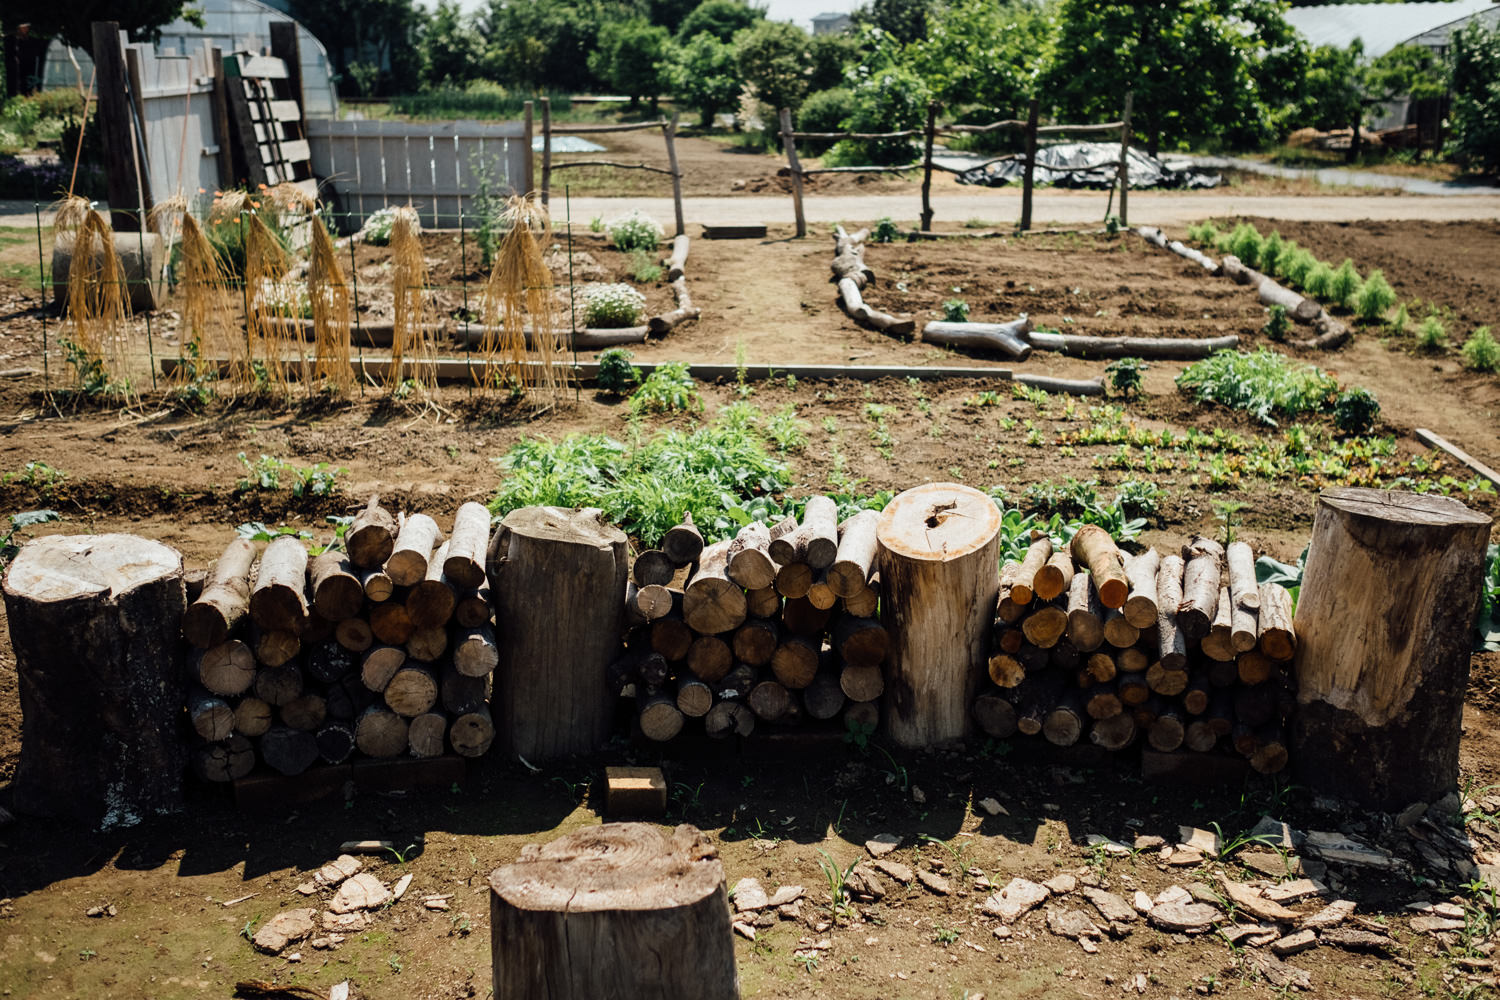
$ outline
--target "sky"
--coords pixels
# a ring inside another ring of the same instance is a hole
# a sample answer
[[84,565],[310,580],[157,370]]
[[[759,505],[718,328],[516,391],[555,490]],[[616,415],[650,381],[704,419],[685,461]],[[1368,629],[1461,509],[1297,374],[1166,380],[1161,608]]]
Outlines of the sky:
[[[826,12],[850,12],[865,0],[755,0],[760,4],[766,6],[770,19],[795,22],[805,29],[811,30],[811,17]],[[472,10],[484,4],[487,0],[459,0],[460,7],[465,11]],[[418,0],[428,7],[435,7],[435,0]]]

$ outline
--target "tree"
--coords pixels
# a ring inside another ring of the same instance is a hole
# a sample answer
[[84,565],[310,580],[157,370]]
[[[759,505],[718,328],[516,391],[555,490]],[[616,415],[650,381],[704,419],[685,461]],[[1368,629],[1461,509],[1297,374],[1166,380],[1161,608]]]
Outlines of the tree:
[[700,33],[708,32],[723,42],[729,42],[738,31],[751,26],[764,18],[764,11],[750,6],[742,0],[705,0],[686,16],[677,32],[679,42],[688,40]]
[[1490,28],[1477,19],[1452,35],[1450,54],[1452,102],[1452,147],[1455,158],[1464,166],[1492,173],[1500,172],[1500,27]]
[[860,26],[877,28],[900,43],[907,44],[927,36],[928,22],[933,5],[931,0],[872,0],[864,6],[855,11],[854,19]]
[[446,84],[461,85],[480,75],[483,45],[469,18],[465,17],[456,0],[439,0],[422,33],[421,42],[424,81],[428,86]]
[[658,94],[663,88],[662,68],[668,54],[670,35],[665,27],[650,24],[642,18],[629,21],[614,21],[604,24],[599,34],[598,47],[588,58],[589,69],[609,86],[628,95],[632,107],[638,106],[642,97],[648,97],[654,110]]
[[795,111],[807,92],[807,78],[803,70],[809,61],[808,36],[803,30],[790,23],[762,21],[734,35],[733,44],[737,51],[742,76],[753,88],[758,99],[770,107],[773,115],[783,106]]
[[714,117],[719,111],[733,108],[743,86],[743,79],[733,46],[703,31],[672,50],[663,69],[664,80],[676,102],[699,111],[701,125],[706,128],[712,126]]
[[29,23],[31,36],[45,38],[57,36],[71,46],[92,51],[92,23],[96,21],[116,21],[137,40],[153,40],[158,37],[160,28],[180,18],[202,28],[203,20],[201,11],[186,6],[188,0],[46,0],[6,0],[3,21],[7,29]]

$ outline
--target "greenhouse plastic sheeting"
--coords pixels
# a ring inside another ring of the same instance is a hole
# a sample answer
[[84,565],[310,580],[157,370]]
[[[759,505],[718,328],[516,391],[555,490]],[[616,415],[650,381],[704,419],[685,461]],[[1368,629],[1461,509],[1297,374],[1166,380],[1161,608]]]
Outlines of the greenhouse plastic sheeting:
[[[1114,164],[1119,156],[1119,145],[1111,143],[1063,143],[1037,148],[1037,161],[1033,176],[1035,183],[1072,188],[1108,189],[1116,183],[1117,170]],[[1177,169],[1139,150],[1131,149],[1129,153],[1129,184],[1132,189],[1167,188],[1212,188],[1223,182],[1220,175],[1203,171],[1190,166]],[[999,187],[1022,179],[1025,164],[1020,160],[1009,160],[970,170],[957,176],[958,183]],[[1100,163],[1096,169],[1063,172],[1050,168],[1087,166]]]

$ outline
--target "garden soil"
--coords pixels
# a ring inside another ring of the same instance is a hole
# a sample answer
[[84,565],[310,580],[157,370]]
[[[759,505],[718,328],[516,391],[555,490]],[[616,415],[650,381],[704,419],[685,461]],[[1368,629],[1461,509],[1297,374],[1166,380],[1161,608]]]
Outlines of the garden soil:
[[[496,756],[479,761],[461,787],[401,795],[361,795],[263,815],[238,811],[221,789],[193,788],[187,814],[100,834],[29,819],[0,831],[0,984],[12,997],[224,997],[244,978],[320,987],[349,979],[354,997],[486,997],[489,987],[487,874],[529,844],[598,821],[594,781],[604,763],[664,763],[672,789],[669,823],[694,822],[715,837],[731,884],[745,876],[805,887],[804,920],[777,922],[735,942],[745,996],[854,998],[1267,996],[1273,992],[1240,950],[1211,935],[1184,938],[1141,926],[1093,954],[1047,931],[1039,911],[1001,940],[976,906],[1013,876],[1094,879],[1125,895],[1213,879],[1215,866],[1173,869],[1148,851],[1113,859],[1083,844],[1095,832],[1129,843],[1137,833],[1175,837],[1179,823],[1238,833],[1268,811],[1306,830],[1350,825],[1283,779],[1195,787],[1143,783],[1135,773],[1064,756],[1041,763],[988,743],[912,755],[834,738],[777,748],[688,745],[665,753],[621,739],[598,757],[532,769]],[[147,391],[135,405],[105,409],[44,391],[42,327],[32,292],[11,281],[0,288],[0,511],[55,508],[64,521],[21,533],[131,530],[179,547],[191,567],[207,565],[241,522],[287,523],[326,537],[325,516],[348,513],[378,489],[391,505],[449,515],[461,501],[491,496],[500,478],[493,461],[524,435],[632,434],[624,403],[583,389],[545,410],[452,386],[431,404],[387,401],[372,387],[346,402],[315,398],[284,409],[246,398],[186,411]],[[934,479],[1003,487],[1018,504],[1032,482],[1099,479],[1102,498],[1126,475],[1099,461],[1110,449],[1060,445],[1099,400],[1013,399],[1005,382],[776,381],[702,386],[705,415],[741,399],[769,414],[791,405],[806,423],[807,444],[787,456],[799,494],[843,485],[896,490]],[[1129,236],[972,237],[950,240],[869,246],[873,305],[931,320],[947,299],[965,299],[974,319],[1006,320],[1026,311],[1039,326],[1080,333],[1203,337],[1232,333],[1259,347],[1264,314],[1251,293]],[[767,241],[694,241],[687,276],[704,317],[636,350],[636,360],[979,366],[1087,378],[1102,365],[1038,353],[1018,365],[863,331],[839,311],[827,276],[833,241],[774,229]],[[1411,838],[1358,816],[1353,829],[1415,865],[1382,875],[1346,868],[1336,891],[1397,933],[1389,955],[1323,949],[1287,960],[1310,972],[1313,997],[1463,995],[1490,990],[1488,965],[1457,966],[1434,937],[1411,931],[1406,904],[1458,894],[1464,875],[1425,868]],[[1424,454],[1409,432],[1427,426],[1500,466],[1500,380],[1463,372],[1454,355],[1416,356],[1407,342],[1368,331],[1338,354],[1302,356],[1376,392],[1399,455]],[[1494,299],[1500,232],[1492,224],[1467,226],[1279,225],[1323,256],[1381,267],[1401,295],[1449,305],[1462,326],[1500,321]],[[257,954],[241,934],[304,900],[295,889],[347,839],[390,838],[401,855],[366,861],[384,883],[412,874],[408,895],[332,951],[302,947],[299,962]],[[1242,500],[1235,530],[1260,551],[1294,562],[1309,536],[1317,484],[1291,488],[1246,477],[1216,492],[1175,468],[1152,476],[1167,494],[1143,541],[1174,546],[1195,532],[1222,533],[1215,500]],[[880,832],[903,838],[896,859],[948,879],[947,895],[887,881],[887,895],[833,921],[822,864],[847,868]],[[1500,656],[1477,656],[1460,763],[1476,811],[1500,811],[1485,788],[1500,781]],[[1275,435],[1237,413],[1194,406],[1172,384],[1183,364],[1163,362],[1147,370],[1143,397],[1119,403],[1140,426]],[[340,467],[336,496],[312,498],[237,488],[245,454]],[[19,753],[20,716],[9,642],[0,636],[0,782],[12,776]],[[455,234],[427,234],[424,243],[436,280],[452,284],[438,311],[462,309],[462,274],[474,272]],[[574,276],[590,260],[598,280],[626,278],[631,263],[594,235],[574,237]],[[1482,819],[1469,826],[1479,860],[1500,860],[1500,832]],[[177,354],[175,320],[163,314],[152,323],[154,357]],[[380,251],[362,247],[356,265],[371,288],[382,282]],[[67,373],[49,318],[46,367],[55,389]],[[646,428],[691,426],[697,416],[650,420]],[[1494,516],[1495,497],[1473,494],[1470,503]],[[671,298],[657,285],[645,293],[654,308]],[[447,911],[423,907],[433,894],[449,896]]]

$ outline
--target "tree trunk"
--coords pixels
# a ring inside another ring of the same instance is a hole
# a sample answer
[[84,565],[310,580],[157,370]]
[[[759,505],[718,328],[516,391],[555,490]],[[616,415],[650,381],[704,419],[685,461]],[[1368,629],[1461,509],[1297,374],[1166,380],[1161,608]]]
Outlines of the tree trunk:
[[539,997],[629,997],[635,1000],[736,1000],[739,990],[724,873],[712,844],[695,828],[681,825],[667,839],[651,824],[611,823],[570,833],[545,845],[527,845],[517,863],[500,868],[490,876],[493,1000],[532,1000]]
[[1456,788],[1464,696],[1469,676],[1471,637],[1491,520],[1451,498],[1361,489],[1327,489],[1319,499],[1295,621],[1298,706],[1290,753],[1302,784],[1376,809],[1393,810],[1417,801],[1430,802]]
[[366,508],[355,516],[346,535],[345,543],[352,563],[361,569],[370,569],[382,566],[392,553],[396,532],[396,522],[389,512],[380,506],[378,495],[372,495],[369,500]]
[[247,614],[250,590],[249,575],[255,556],[255,545],[247,540],[236,538],[223,552],[214,566],[212,575],[199,597],[187,608],[182,620],[183,638],[194,646],[205,649],[221,645],[228,640],[230,634]]
[[491,519],[489,511],[484,505],[471,501],[461,505],[456,515],[443,566],[443,574],[456,589],[465,590],[477,588],[485,583],[485,565],[488,549]]
[[510,751],[533,761],[597,750],[610,735],[611,701],[604,672],[617,651],[623,616],[622,599],[628,567],[627,538],[595,509],[569,510],[549,506],[517,509],[506,516],[492,542],[490,560],[492,585],[496,594],[496,629],[506,640],[501,644],[494,705]]
[[1015,360],[1024,361],[1031,355],[1033,348],[1025,339],[1033,329],[1030,318],[1024,318],[1007,323],[958,322],[930,321],[924,327],[920,338],[925,342],[939,344],[950,347],[995,350]]
[[307,550],[301,539],[283,535],[270,542],[262,555],[249,605],[251,619],[262,629],[287,631],[299,633],[306,627],[309,609],[306,593]]
[[882,619],[890,635],[884,712],[889,735],[901,746],[918,747],[963,737],[970,730],[970,709],[985,662],[992,614],[999,597],[998,559],[1000,515],[987,495],[966,486],[936,482],[908,490],[893,499],[881,515],[878,529],[880,574],[885,597]]

